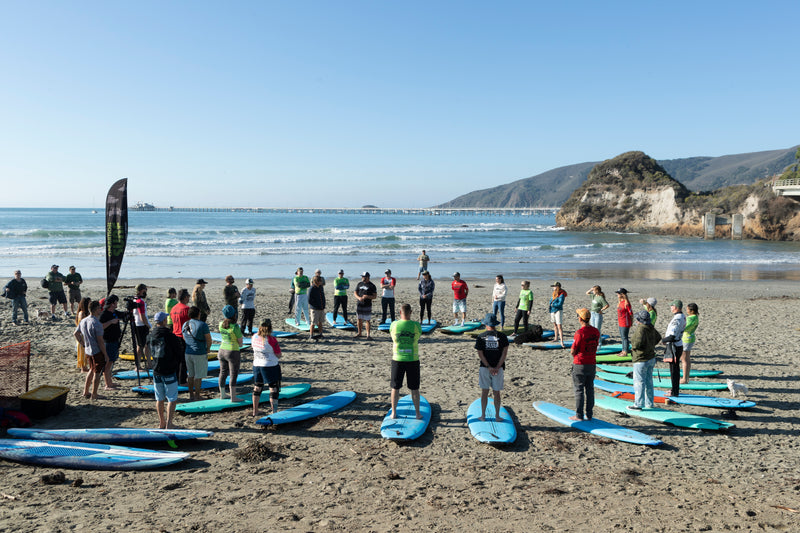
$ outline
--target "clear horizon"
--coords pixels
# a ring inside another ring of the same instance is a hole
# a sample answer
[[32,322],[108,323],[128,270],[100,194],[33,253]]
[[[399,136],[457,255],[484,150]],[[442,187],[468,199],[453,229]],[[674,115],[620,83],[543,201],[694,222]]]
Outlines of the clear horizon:
[[37,3],[5,4],[0,59],[4,74],[0,97],[4,127],[0,133],[0,173],[6,185],[0,203],[5,207],[101,207],[110,184],[127,176],[129,203],[146,202],[165,207],[357,207],[369,204],[385,207],[428,207],[446,202],[464,193],[505,184],[566,165],[607,159],[637,149],[658,160],[776,150],[798,145],[793,113],[800,74],[794,69],[795,35],[776,22],[795,20],[800,14],[800,3],[782,1],[760,4],[715,1],[601,5],[589,2],[550,5],[513,1],[490,5],[474,2],[384,4],[360,1],[291,3],[243,1],[228,6],[208,1],[163,3],[148,0],[131,4],[90,1],[72,5],[46,0]]

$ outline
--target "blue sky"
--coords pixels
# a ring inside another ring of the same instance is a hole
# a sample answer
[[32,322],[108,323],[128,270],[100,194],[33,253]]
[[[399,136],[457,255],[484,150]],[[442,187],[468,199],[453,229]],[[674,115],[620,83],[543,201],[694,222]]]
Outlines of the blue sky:
[[658,159],[726,154],[786,148],[797,145],[797,96],[800,85],[796,33],[800,2],[559,2],[381,1],[215,2],[61,2],[3,2],[0,37],[0,174],[3,184],[0,206],[66,207],[101,206],[109,186],[120,177],[129,178],[129,200],[176,206],[431,206],[473,190],[506,183],[564,165],[610,158],[628,150],[641,150]]

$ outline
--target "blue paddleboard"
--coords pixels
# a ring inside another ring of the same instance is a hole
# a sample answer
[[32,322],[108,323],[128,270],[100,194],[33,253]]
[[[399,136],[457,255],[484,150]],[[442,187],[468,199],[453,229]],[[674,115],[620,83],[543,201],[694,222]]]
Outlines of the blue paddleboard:
[[[748,409],[756,406],[755,402],[751,401],[701,395],[683,394],[677,397],[670,396],[666,393],[658,390],[654,390],[654,396],[657,402],[659,398],[664,399],[666,403],[689,405],[701,407],[725,409]],[[614,383],[601,380],[595,379],[594,384],[595,387],[610,393],[615,396],[625,395],[623,399],[630,399],[630,395],[634,395],[634,388],[630,385]]]
[[327,312],[326,315],[326,320],[329,325],[337,329],[348,330],[355,330],[356,326],[350,322],[345,322],[343,315],[337,315],[335,323],[334,321],[332,312]]
[[396,410],[397,419],[391,419],[391,408],[388,412],[381,425],[381,437],[393,440],[414,440],[421,436],[426,430],[429,424],[431,417],[431,408],[427,400],[422,396],[420,396],[420,412],[422,419],[416,419],[416,411],[414,407],[411,395],[407,395],[399,399]]
[[[222,337],[221,333],[215,332],[211,332],[210,335],[214,344],[218,344],[222,342]],[[247,345],[251,344],[251,337],[245,335],[242,339],[242,344]]]
[[[209,389],[218,388],[219,384],[218,378],[213,377],[204,379],[201,382],[201,389]],[[155,390],[154,385],[150,384],[131,388],[133,392],[145,394],[154,394]],[[253,373],[240,373],[237,377],[236,385],[241,385],[250,382],[253,378]],[[188,392],[188,387],[184,386],[178,386],[178,392]],[[226,380],[226,384],[230,384],[230,375]]]
[[541,401],[535,401],[532,406],[542,414],[559,423],[597,436],[634,444],[647,445],[659,445],[663,442],[640,432],[610,423],[593,417],[592,420],[573,421],[568,417],[575,416],[575,412],[558,405]]
[[[627,375],[633,373],[633,367],[627,366],[619,366],[603,364],[598,364],[596,369],[604,372]],[[690,372],[690,377],[710,377],[722,374],[723,372],[719,370],[704,370],[692,369]],[[670,379],[670,373],[669,369],[659,368],[654,368],[652,372],[653,376],[661,378]],[[684,374],[681,370],[681,376]]]
[[0,458],[27,464],[64,468],[103,470],[136,470],[156,468],[176,463],[190,456],[184,452],[158,451],[109,445],[105,444],[33,440],[0,439]]
[[[113,374],[113,378],[127,380],[137,379],[137,373],[135,369],[132,370],[122,371]],[[208,366],[208,372],[215,372],[220,370],[220,362],[216,360],[214,361],[209,361]],[[139,378],[152,378],[152,370],[139,370]]]
[[484,422],[480,420],[481,412],[481,401],[480,398],[471,403],[467,411],[467,423],[471,433],[478,441],[493,444],[504,444],[513,443],[516,439],[517,434],[515,424],[512,418],[506,409],[501,406],[500,411],[500,416],[504,419],[499,422],[495,419],[495,408],[493,404],[493,399],[489,397],[484,418]]
[[[237,408],[248,406],[252,406],[252,393],[249,393],[237,396],[238,401],[233,402],[229,399],[224,399],[216,398],[177,404],[176,411],[188,413],[197,413],[218,412],[226,409]],[[282,386],[279,395],[279,399],[286,399],[298,396],[306,392],[310,389],[310,385],[306,383],[302,384],[286,385]],[[270,397],[270,392],[267,387],[261,394],[259,398],[259,403],[268,402]]]
[[61,429],[9,428],[8,434],[17,438],[27,439],[92,443],[118,444],[152,442],[161,442],[196,439],[210,437],[214,433],[210,431],[183,429],[154,429],[132,428],[100,428],[78,429]]
[[420,323],[421,325],[421,329],[422,333],[428,333],[432,331],[438,326],[438,322],[434,319],[430,320],[430,321],[426,320]]
[[391,327],[391,322],[392,322],[390,318],[387,318],[385,322],[380,323],[378,326],[378,330],[387,332],[390,331]]
[[317,400],[284,410],[278,412],[266,417],[261,418],[255,422],[262,425],[276,425],[300,421],[323,415],[341,408],[352,402],[356,397],[356,393],[351,391],[344,391],[332,394]]

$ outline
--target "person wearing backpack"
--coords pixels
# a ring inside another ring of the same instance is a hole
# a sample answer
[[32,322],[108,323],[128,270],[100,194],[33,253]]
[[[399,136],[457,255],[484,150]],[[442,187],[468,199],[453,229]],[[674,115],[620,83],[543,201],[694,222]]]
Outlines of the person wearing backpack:
[[[159,312],[154,316],[155,328],[149,333],[147,340],[153,360],[153,380],[155,391],[156,406],[159,419],[159,429],[175,429],[173,422],[178,394],[178,379],[177,372],[180,359],[183,355],[182,344],[178,338],[167,325],[168,315],[164,312]],[[167,404],[165,409],[165,399]]]

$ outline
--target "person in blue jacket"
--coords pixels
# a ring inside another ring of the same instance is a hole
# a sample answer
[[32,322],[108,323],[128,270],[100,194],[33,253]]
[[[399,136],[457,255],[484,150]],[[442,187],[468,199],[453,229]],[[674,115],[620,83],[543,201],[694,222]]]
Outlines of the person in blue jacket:
[[562,288],[560,282],[556,282],[550,286],[554,289],[549,304],[549,310],[555,334],[555,340],[561,343],[561,346],[564,347],[564,343],[562,325],[562,320],[564,300],[567,294]]

